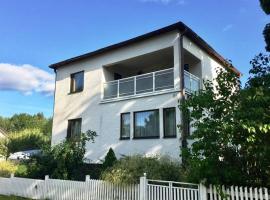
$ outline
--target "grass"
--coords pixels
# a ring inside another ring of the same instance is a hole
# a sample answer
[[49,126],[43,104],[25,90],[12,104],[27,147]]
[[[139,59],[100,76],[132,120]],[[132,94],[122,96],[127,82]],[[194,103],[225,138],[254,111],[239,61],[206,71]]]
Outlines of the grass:
[[8,196],[0,195],[0,200],[29,200],[31,199],[21,197],[13,196]]

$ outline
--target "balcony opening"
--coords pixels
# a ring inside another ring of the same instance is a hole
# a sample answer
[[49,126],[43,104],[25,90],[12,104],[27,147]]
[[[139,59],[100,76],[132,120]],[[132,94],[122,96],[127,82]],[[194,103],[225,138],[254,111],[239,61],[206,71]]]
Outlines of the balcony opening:
[[153,92],[170,89],[174,88],[174,79],[173,70],[174,62],[173,51],[173,47],[169,47],[164,49],[146,54],[116,63],[111,64],[103,67],[104,76],[105,80],[104,87],[104,99],[108,99],[140,94],[144,93]]
[[201,85],[202,70],[201,63],[200,59],[199,59],[186,50],[184,50],[184,68],[185,72],[184,75],[184,79],[185,89],[187,93],[190,93],[198,91],[200,89]]

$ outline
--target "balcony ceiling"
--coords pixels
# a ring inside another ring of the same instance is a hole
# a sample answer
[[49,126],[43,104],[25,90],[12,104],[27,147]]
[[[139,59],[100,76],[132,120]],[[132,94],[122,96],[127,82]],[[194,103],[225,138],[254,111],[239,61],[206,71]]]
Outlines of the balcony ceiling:
[[146,73],[159,70],[173,67],[174,64],[173,49],[171,46],[170,48],[168,48],[157,51],[139,56],[106,66],[107,70],[119,73],[125,71],[130,73],[127,74],[135,74],[135,76],[138,72],[142,73]]

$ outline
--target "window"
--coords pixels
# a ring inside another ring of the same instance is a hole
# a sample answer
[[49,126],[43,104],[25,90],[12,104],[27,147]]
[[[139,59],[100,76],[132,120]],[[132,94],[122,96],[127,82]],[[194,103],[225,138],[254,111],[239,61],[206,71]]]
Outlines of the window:
[[164,136],[165,138],[172,137],[176,137],[176,113],[175,108],[167,108],[163,109],[163,117],[164,125],[163,123],[164,131]]
[[82,71],[83,72],[79,72],[72,74],[71,75],[71,80],[70,89],[70,93],[74,93],[78,92],[83,91],[84,83],[84,72]]
[[134,115],[134,138],[159,138],[159,110],[151,110],[149,111],[145,111],[135,112]]
[[77,136],[81,134],[81,126],[82,120],[83,119],[80,118],[76,119],[68,120],[67,138],[69,138]]
[[121,116],[121,128],[120,139],[129,139],[130,137],[130,113],[122,113]]

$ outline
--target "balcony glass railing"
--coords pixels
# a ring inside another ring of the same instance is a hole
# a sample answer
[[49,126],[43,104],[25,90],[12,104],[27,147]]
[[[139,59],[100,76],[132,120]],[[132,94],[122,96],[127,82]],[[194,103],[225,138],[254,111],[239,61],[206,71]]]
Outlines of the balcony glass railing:
[[199,90],[200,88],[201,83],[200,82],[200,78],[199,78],[196,76],[186,71],[184,71],[184,81],[185,89],[187,93],[193,93]]
[[[162,70],[149,73],[135,76],[117,80],[104,83],[104,95],[103,99],[109,99],[135,95],[146,93],[151,93],[174,88],[174,76],[173,67],[168,69]],[[185,71],[185,85],[188,92],[193,92],[198,90],[200,86],[200,79],[197,77]]]

